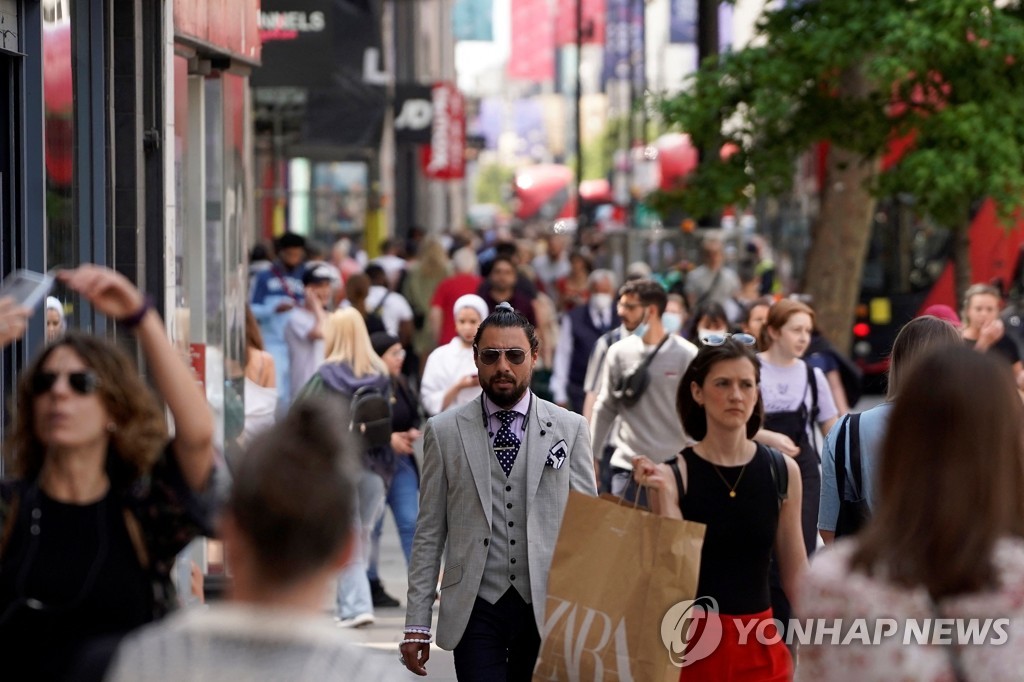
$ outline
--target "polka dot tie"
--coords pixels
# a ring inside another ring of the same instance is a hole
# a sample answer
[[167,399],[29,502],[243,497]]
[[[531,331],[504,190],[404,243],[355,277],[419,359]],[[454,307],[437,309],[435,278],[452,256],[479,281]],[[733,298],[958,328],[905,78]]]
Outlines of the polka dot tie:
[[509,476],[515,462],[521,443],[520,439],[513,433],[511,426],[518,414],[514,411],[499,411],[495,413],[502,424],[495,437],[494,446],[495,453],[505,474]]

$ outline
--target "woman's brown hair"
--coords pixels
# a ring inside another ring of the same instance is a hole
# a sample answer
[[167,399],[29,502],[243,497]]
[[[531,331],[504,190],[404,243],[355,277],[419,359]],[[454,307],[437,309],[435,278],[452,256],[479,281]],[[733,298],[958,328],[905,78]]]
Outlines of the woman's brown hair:
[[1013,379],[1002,360],[957,345],[937,348],[917,359],[901,378],[881,456],[877,480],[879,503],[851,559],[851,568],[906,587],[924,587],[934,599],[991,589],[998,583],[992,552],[999,538],[1024,535],[1024,440],[1021,426],[1024,413]]
[[370,284],[370,280],[368,276],[363,273],[354,273],[346,280],[346,294],[351,306],[365,316],[367,314],[366,307],[366,300],[369,294]]
[[762,328],[758,342],[758,350],[767,351],[773,343],[769,333],[769,329],[780,330],[794,314],[803,313],[809,315],[813,327],[815,320],[815,315],[813,309],[805,303],[790,299],[782,299],[771,305],[765,322]]
[[98,378],[96,391],[114,425],[110,438],[110,450],[121,465],[115,468],[131,479],[148,472],[166,446],[168,433],[163,411],[151,389],[143,380],[129,356],[111,343],[98,337],[75,332],[70,332],[44,350],[25,371],[18,384],[14,427],[6,448],[16,475],[28,481],[38,476],[45,460],[47,448],[35,430],[34,396],[31,389],[33,380],[56,348],[67,347],[79,356]]

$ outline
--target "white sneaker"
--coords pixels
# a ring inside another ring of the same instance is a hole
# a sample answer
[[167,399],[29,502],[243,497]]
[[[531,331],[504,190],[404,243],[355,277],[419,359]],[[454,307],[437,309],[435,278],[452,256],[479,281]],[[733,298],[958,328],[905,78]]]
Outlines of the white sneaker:
[[375,618],[371,613],[362,613],[350,618],[340,618],[336,619],[336,626],[340,628],[360,628],[374,624]]

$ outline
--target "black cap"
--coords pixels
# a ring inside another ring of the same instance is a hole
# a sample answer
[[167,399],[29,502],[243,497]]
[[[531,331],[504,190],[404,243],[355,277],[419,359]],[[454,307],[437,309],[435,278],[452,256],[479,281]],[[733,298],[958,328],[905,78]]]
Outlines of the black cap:
[[276,239],[275,246],[278,251],[296,247],[305,248],[306,242],[305,238],[301,235],[291,232],[286,232]]
[[398,338],[386,332],[374,332],[370,337],[371,343],[376,354],[382,357],[386,351],[396,344],[400,343]]
[[303,286],[306,286],[332,282],[334,278],[330,270],[326,265],[319,264],[307,269],[304,273],[302,279]]

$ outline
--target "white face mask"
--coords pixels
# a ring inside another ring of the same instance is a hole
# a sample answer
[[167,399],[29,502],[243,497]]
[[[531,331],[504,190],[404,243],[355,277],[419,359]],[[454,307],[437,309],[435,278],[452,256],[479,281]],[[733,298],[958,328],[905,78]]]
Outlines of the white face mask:
[[667,312],[662,315],[662,323],[667,334],[673,334],[678,333],[682,326],[682,318],[680,314],[676,313]]
[[613,296],[607,293],[593,293],[590,297],[591,304],[595,310],[602,311],[606,310],[611,307],[614,301]]

